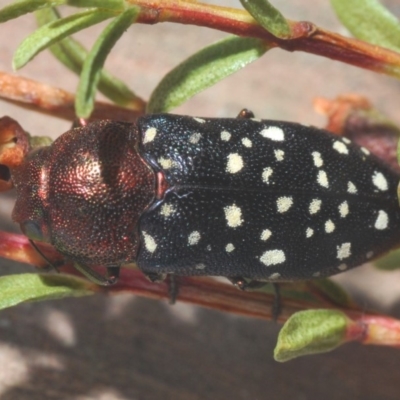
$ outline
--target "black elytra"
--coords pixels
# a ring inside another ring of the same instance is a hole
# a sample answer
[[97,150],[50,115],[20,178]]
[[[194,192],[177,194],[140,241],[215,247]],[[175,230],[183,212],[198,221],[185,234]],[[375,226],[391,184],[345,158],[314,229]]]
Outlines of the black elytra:
[[361,264],[386,252],[400,244],[400,212],[396,193],[399,176],[366,149],[351,143],[348,139],[333,135],[326,131],[293,123],[250,118],[210,119],[165,114],[143,116],[134,124],[112,121],[100,121],[66,132],[50,146],[28,156],[23,165],[10,172],[17,190],[17,200],[13,216],[28,236],[34,231],[34,239],[50,242],[68,258],[89,269],[97,264],[116,270],[123,264],[134,261],[144,273],[153,277],[171,274],[178,275],[204,275],[276,282],[302,280],[333,275]]

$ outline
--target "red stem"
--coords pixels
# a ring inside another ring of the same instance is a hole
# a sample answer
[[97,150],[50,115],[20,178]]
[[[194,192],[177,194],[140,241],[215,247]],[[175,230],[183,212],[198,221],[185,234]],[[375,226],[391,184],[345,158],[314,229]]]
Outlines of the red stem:
[[[212,278],[194,277],[176,277],[179,289],[177,300],[218,310],[258,318],[272,320],[272,309],[274,302],[274,294],[259,292],[242,292],[229,283],[222,283]],[[125,291],[145,297],[160,299],[170,299],[168,283],[155,284],[147,280],[141,271],[131,268],[122,268],[119,282],[115,286],[97,289],[110,293]],[[0,231],[0,256],[9,259],[42,267],[46,266],[46,261],[34,250],[25,236]],[[283,290],[282,303],[282,312],[277,320],[283,322],[296,311],[312,308],[324,308],[337,309],[338,305],[320,291],[316,286],[310,284],[303,287],[310,295],[310,300],[299,300],[299,296],[286,296]],[[41,251],[54,263],[62,262],[63,258],[52,246],[41,243],[36,243]],[[359,318],[363,312],[352,306],[348,306],[343,311],[352,318]],[[64,272],[81,277],[80,273],[70,265],[65,265],[60,269]]]
[[289,51],[303,51],[340,61],[363,68],[400,77],[400,54],[380,47],[324,30],[309,22],[297,21],[287,21],[291,27],[292,37],[288,39],[280,39],[274,36],[262,27],[244,10],[236,9],[201,3],[189,0],[184,1],[166,0],[161,1],[143,0],[128,0],[131,4],[140,6],[141,10],[137,22],[148,24],[154,24],[162,22],[172,22],[184,24],[190,24],[215,29],[240,36],[258,38],[266,41],[272,47],[276,46]]

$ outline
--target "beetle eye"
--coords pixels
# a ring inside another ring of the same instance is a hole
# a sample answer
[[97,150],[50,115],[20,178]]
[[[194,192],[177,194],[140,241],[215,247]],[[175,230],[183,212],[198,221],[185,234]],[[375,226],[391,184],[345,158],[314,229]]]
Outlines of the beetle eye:
[[27,221],[20,224],[20,226],[22,231],[29,239],[37,241],[45,241],[44,236],[42,231],[41,228],[37,222],[33,221]]

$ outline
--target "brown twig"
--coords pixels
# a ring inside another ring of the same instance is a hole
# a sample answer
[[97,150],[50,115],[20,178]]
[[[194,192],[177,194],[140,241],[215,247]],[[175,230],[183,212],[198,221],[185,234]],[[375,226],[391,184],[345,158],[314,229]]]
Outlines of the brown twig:
[[[0,71],[0,96],[3,100],[17,104],[21,107],[31,109],[46,114],[73,121],[76,117],[74,106],[74,102],[75,98],[73,94],[58,88],[19,76],[13,75]],[[125,108],[108,103],[97,101],[91,119],[113,119],[132,122],[140,115],[144,112]]]

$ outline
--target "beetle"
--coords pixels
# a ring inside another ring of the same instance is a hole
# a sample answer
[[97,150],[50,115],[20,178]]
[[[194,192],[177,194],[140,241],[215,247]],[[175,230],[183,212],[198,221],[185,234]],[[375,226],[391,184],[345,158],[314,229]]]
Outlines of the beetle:
[[[255,119],[250,112],[243,111],[238,118],[212,119],[166,114],[145,115],[133,123],[106,120],[99,121],[67,131],[51,145],[31,151],[21,165],[11,170],[12,179],[17,191],[17,200],[12,216],[30,240],[50,243],[88,277],[100,284],[112,284],[117,280],[119,267],[133,261],[153,281],[166,275],[205,275],[226,277],[237,283],[243,280],[279,282],[301,280],[330,276],[359,265],[383,254],[400,243],[400,212],[396,192],[400,176],[367,150],[327,131],[288,122]],[[92,269],[98,265],[106,267],[108,272],[104,277]]]

